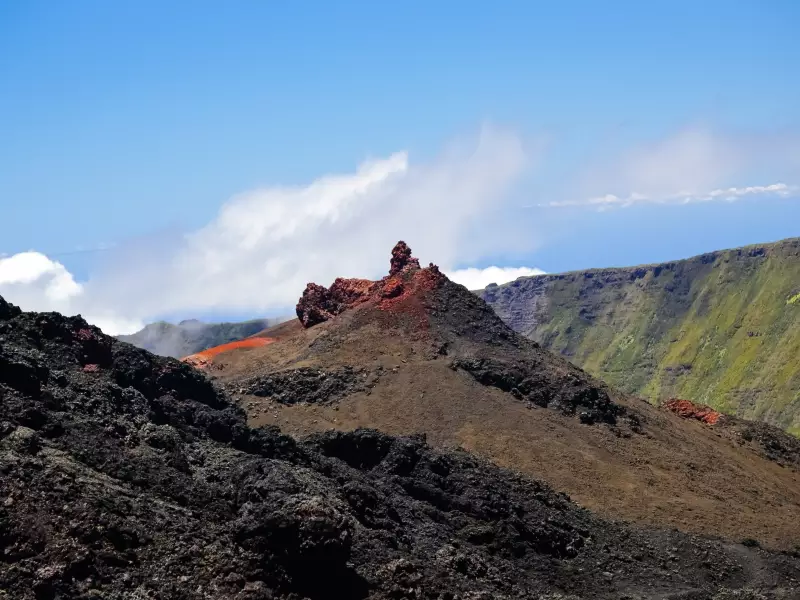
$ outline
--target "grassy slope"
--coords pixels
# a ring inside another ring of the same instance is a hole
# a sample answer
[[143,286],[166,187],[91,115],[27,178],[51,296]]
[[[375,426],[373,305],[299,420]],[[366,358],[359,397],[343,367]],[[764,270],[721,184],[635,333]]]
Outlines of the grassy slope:
[[601,270],[537,277],[487,289],[482,295],[509,324],[550,348],[568,355],[575,363],[620,388],[655,400],[675,396],[706,403],[723,411],[776,424],[800,435],[800,238],[777,243],[712,253],[682,261],[634,268]]

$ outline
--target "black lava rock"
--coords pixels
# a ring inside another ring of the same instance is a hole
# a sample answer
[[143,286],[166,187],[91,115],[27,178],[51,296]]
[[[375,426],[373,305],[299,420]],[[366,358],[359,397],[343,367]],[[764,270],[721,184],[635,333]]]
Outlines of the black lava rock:
[[[758,590],[757,598],[796,598],[793,583],[800,579],[800,558],[680,533],[637,528],[601,520],[543,484],[496,467],[463,451],[436,452],[420,437],[397,438],[376,431],[326,432],[298,442],[274,428],[248,428],[244,414],[205,376],[177,360],[158,357],[103,335],[79,318],[22,313],[0,299],[0,599],[203,599],[239,600],[351,598],[480,599],[521,598],[694,598],[708,600]],[[603,410],[604,398],[591,395],[573,401],[575,411]]]

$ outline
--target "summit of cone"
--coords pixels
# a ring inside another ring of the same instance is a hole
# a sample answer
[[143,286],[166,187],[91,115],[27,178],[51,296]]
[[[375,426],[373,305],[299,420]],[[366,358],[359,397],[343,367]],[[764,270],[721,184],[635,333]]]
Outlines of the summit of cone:
[[371,300],[379,302],[382,308],[388,308],[402,297],[435,287],[445,279],[437,267],[431,263],[427,269],[421,269],[418,259],[413,257],[409,246],[404,241],[400,241],[392,248],[389,275],[377,281],[353,278],[349,279],[337,278],[329,288],[312,282],[308,284],[296,306],[296,314],[303,326],[307,328],[329,320],[349,309]]
[[[320,334],[321,338],[307,348],[305,354],[323,359],[338,347],[349,345],[379,349],[387,336],[397,342],[411,344],[412,351],[447,364],[450,369],[470,374],[480,384],[507,392],[527,404],[556,409],[587,424],[600,422],[629,429],[639,429],[639,421],[635,412],[613,403],[601,382],[585,377],[581,371],[510,330],[483,301],[477,298],[464,287],[452,282],[432,263],[423,269],[405,241],[400,241],[392,248],[388,275],[376,281],[337,278],[328,289],[314,282],[308,284],[297,304],[296,311],[299,323],[307,330],[325,325]],[[221,354],[212,348],[215,357]]]

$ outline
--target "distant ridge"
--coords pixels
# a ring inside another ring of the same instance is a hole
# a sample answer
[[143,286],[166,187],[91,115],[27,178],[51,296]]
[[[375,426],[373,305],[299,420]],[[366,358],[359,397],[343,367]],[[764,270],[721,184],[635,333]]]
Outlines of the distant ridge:
[[264,329],[285,321],[288,317],[259,319],[240,322],[207,323],[194,319],[184,320],[176,325],[162,321],[150,324],[140,331],[130,335],[121,335],[117,338],[158,355],[179,358],[197,353],[212,347],[246,338]]
[[763,420],[800,435],[800,237],[777,242],[706,253],[689,259],[623,268],[595,269],[522,278],[477,292],[511,328],[569,358],[572,362],[626,392],[640,394],[653,401],[676,397],[706,404],[718,410],[749,419]]

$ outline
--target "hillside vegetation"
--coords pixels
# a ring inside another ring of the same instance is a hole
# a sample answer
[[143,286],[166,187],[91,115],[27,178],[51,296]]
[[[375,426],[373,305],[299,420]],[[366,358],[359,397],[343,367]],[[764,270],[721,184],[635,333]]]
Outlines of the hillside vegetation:
[[592,270],[524,278],[500,286],[492,285],[479,293],[510,326],[620,389],[657,401],[674,396],[689,399],[741,417],[766,421],[800,435],[800,237],[778,242],[710,253],[684,260],[636,267]]

